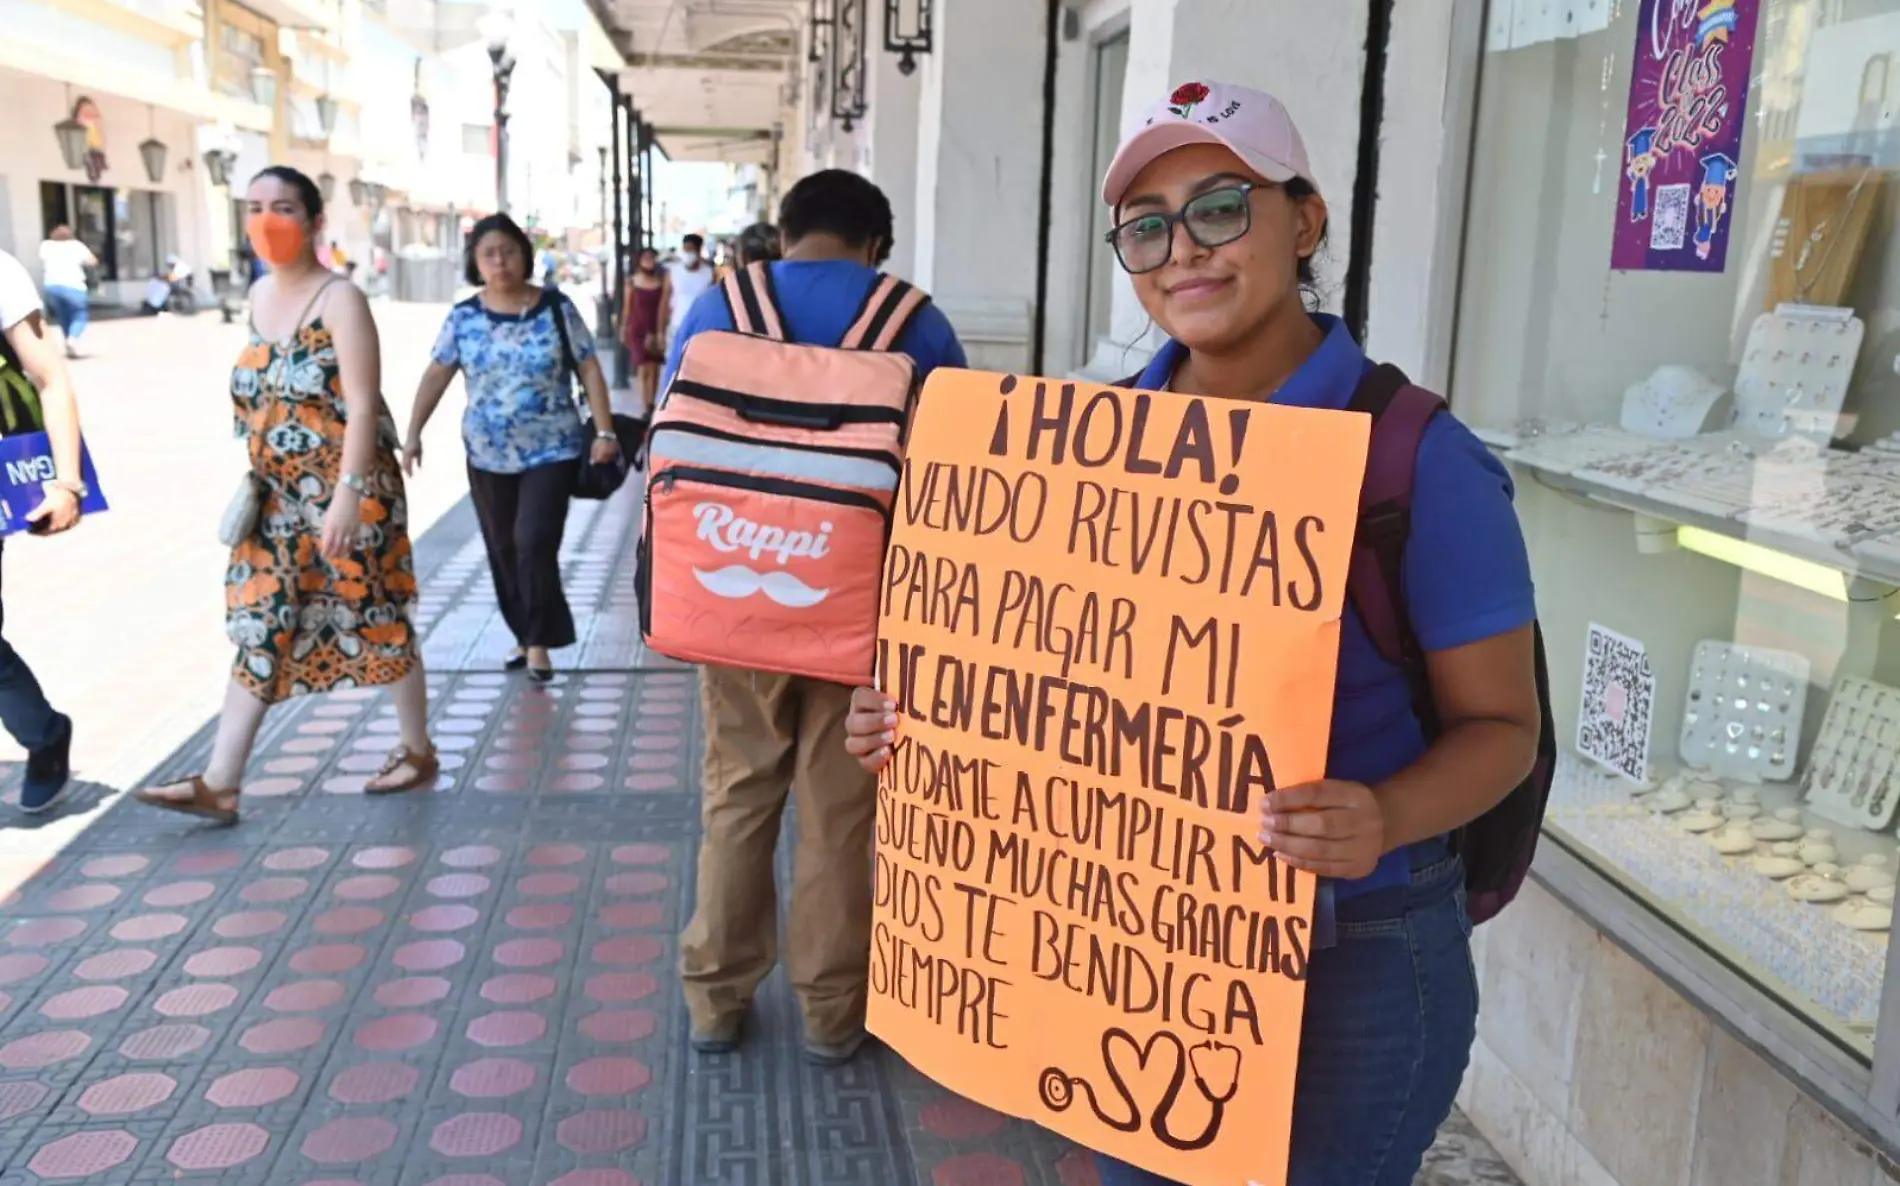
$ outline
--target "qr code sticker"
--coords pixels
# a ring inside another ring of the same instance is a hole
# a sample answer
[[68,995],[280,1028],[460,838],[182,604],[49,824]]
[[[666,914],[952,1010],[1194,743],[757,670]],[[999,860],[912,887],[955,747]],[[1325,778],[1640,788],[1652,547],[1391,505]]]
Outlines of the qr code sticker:
[[1690,207],[1691,186],[1685,183],[1657,187],[1654,203],[1650,250],[1672,251],[1681,249],[1686,241]]
[[1576,743],[1578,753],[1631,781],[1642,781],[1648,774],[1647,756],[1656,689],[1655,677],[1643,644],[1592,622],[1589,626]]

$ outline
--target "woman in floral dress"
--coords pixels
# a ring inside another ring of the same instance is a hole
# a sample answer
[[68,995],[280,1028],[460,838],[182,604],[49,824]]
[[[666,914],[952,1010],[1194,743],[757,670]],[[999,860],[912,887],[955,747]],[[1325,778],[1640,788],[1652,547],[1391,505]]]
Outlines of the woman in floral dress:
[[440,766],[427,732],[427,691],[413,622],[417,590],[394,427],[380,396],[379,338],[364,295],[318,263],[314,247],[323,225],[321,191],[297,170],[275,166],[259,174],[249,188],[247,238],[273,270],[251,289],[252,336],[232,375],[238,433],[248,441],[252,473],[263,485],[262,509],[251,533],[233,548],[226,580],[227,632],[239,649],[210,761],[203,774],[136,793],[147,805],[235,823],[242,776],[267,707],[296,695],[389,684],[399,719],[401,743],[365,788],[370,794],[402,791],[432,783]]

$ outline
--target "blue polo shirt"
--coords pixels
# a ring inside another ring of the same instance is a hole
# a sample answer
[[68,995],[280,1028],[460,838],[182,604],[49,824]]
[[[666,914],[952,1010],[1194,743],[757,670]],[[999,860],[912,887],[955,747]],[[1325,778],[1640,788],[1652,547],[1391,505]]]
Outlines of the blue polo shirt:
[[[853,325],[875,286],[879,273],[870,267],[847,260],[777,261],[770,265],[773,285],[788,336],[796,343],[826,346],[838,345]],[[896,351],[909,355],[917,364],[920,379],[937,367],[967,367],[965,352],[947,317],[932,303],[921,308],[897,340]],[[700,295],[689,309],[671,348],[661,385],[662,392],[671,386],[686,342],[695,334],[711,331],[732,331],[735,327],[723,287],[717,286]]]
[[[1426,652],[1451,649],[1517,630],[1535,619],[1533,588],[1526,547],[1513,505],[1513,487],[1504,465],[1459,421],[1441,412],[1426,428],[1417,455],[1410,536],[1402,569],[1411,626]],[[1327,776],[1376,785],[1413,763],[1426,749],[1422,728],[1411,708],[1409,689],[1401,669],[1383,659],[1350,603],[1344,611]],[[1314,320],[1327,334],[1320,346],[1272,397],[1271,403],[1317,409],[1344,409],[1372,364],[1338,318],[1316,314]],[[1369,878],[1334,885],[1335,900],[1408,883],[1411,869],[1446,855],[1443,841],[1432,841],[1386,855]],[[1172,340],[1157,353],[1137,382],[1146,389],[1165,389],[1187,350]]]

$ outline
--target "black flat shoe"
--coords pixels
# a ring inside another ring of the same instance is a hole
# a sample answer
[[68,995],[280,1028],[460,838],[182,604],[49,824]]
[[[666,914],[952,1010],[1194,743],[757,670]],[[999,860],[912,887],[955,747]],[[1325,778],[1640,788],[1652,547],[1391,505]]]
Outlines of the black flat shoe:
[[527,657],[524,651],[518,651],[506,659],[504,663],[504,671],[511,672],[523,670],[527,667]]
[[531,682],[542,684],[551,683],[555,676],[555,671],[551,668],[528,668],[528,677]]

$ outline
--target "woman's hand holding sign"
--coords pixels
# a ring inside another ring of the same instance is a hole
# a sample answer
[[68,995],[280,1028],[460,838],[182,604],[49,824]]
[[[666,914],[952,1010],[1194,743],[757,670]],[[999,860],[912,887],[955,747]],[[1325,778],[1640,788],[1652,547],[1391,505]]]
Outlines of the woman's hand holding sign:
[[1370,875],[1387,848],[1384,810],[1371,789],[1362,783],[1329,779],[1277,790],[1268,795],[1262,809],[1260,838],[1284,862],[1317,875],[1340,879],[1356,879]]
[[898,721],[896,701],[873,687],[854,689],[849,715],[846,720],[846,748],[866,770],[876,773],[890,761]]

